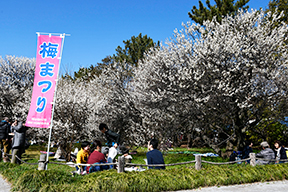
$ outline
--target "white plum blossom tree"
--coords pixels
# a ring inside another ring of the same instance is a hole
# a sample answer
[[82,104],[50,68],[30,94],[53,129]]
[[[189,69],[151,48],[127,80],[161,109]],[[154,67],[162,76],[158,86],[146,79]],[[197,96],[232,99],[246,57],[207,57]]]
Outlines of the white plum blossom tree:
[[[95,139],[104,138],[102,133],[98,129],[99,124],[103,122],[107,123],[111,129],[121,134],[122,140],[129,144],[141,143],[145,134],[142,135],[141,128],[141,121],[139,121],[140,115],[135,108],[130,97],[127,84],[128,80],[124,73],[128,73],[117,64],[109,66],[98,79],[97,77],[90,81],[86,81],[81,79],[75,81],[64,78],[60,78],[58,82],[53,121],[52,134],[51,141],[61,141],[60,146],[66,159],[69,160],[73,142],[86,140],[91,141]],[[17,118],[21,117],[25,122],[29,109],[31,99],[33,84],[35,64],[35,60],[32,59],[7,56],[5,60],[1,58],[1,97],[1,113],[6,116]],[[49,129],[30,128],[28,132],[29,138],[48,141]],[[140,136],[136,135],[141,132]]]
[[131,83],[131,75],[129,74],[132,70],[130,65],[126,63],[115,63],[112,65],[110,65],[104,69],[98,80],[101,82],[101,88],[97,91],[101,91],[101,95],[103,95],[102,106],[97,106],[97,118],[100,122],[107,123],[108,127],[112,130],[121,135],[120,143],[127,145],[138,145],[143,144],[146,140],[147,136],[146,131],[142,125],[142,119],[140,111],[136,108],[135,103],[131,94],[133,91],[130,85]]
[[65,79],[61,79],[58,85],[55,106],[53,122],[53,127],[52,136],[53,140],[59,141],[63,154],[67,160],[70,160],[70,153],[73,147],[73,143],[76,141],[82,141],[86,140],[91,141],[93,140],[93,131],[95,127],[89,127],[89,118],[93,111],[93,107],[95,104],[96,97],[97,95],[93,89],[95,88],[83,81],[79,80],[74,82],[70,80]]
[[[65,159],[69,161],[71,156],[70,155],[73,148],[73,144],[77,141],[81,142],[84,141],[92,141],[101,137],[100,132],[98,128],[100,120],[98,120],[96,114],[99,108],[101,108],[105,103],[104,95],[101,90],[103,90],[100,83],[99,79],[95,79],[89,82],[79,79],[75,81],[68,79],[63,78],[59,80],[57,89],[52,130],[51,140],[59,143],[60,148]],[[37,138],[43,138],[48,141],[49,129],[34,129],[34,136]]]
[[[64,141],[61,146],[67,159],[70,159],[69,155],[72,148],[72,142],[82,140],[92,140],[95,127],[88,126],[89,125],[91,115],[94,110],[94,104],[97,104],[98,99],[96,90],[98,89],[95,84],[88,84],[82,81],[78,81],[74,82],[66,79],[59,79],[56,101],[52,133],[52,140],[57,141]],[[6,56],[6,58],[0,58],[0,84],[1,82],[0,91],[0,109],[2,117],[7,116],[14,119],[19,118],[25,121],[28,113],[31,100],[35,68],[35,59],[30,59],[22,57]],[[48,140],[49,133],[49,129],[29,128],[27,134],[27,136],[32,139],[41,140]]]
[[16,117],[26,118],[29,108],[30,97],[27,96],[32,93],[32,89],[34,77],[35,63],[35,59],[31,59],[24,57],[17,57],[8,55],[4,58],[0,57],[0,117],[7,116],[11,118],[18,118]]
[[205,22],[204,26],[188,23],[183,25],[184,29],[179,31],[175,30],[175,37],[167,42],[167,46],[162,46],[161,49],[156,49],[150,53],[135,71],[135,75],[133,83],[133,91],[137,102],[137,106],[144,118],[143,126],[163,138],[168,137],[183,129],[190,131],[196,130],[201,131],[203,141],[221,155],[220,145],[225,144],[230,145],[230,150],[233,145],[239,149],[245,137],[245,132],[264,119],[262,115],[264,110],[271,110],[270,116],[265,118],[281,119],[284,114],[275,110],[282,100],[287,98],[287,45],[283,42],[287,41],[288,26],[284,23],[275,28],[272,23],[281,17],[268,13],[274,20],[266,21],[264,12],[253,10],[249,12],[240,11],[236,16],[226,16],[220,25],[215,19]]

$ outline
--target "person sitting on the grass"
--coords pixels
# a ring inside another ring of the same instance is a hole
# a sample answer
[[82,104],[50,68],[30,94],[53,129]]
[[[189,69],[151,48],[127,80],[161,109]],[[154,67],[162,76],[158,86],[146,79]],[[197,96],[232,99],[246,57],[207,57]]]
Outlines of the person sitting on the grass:
[[[164,161],[164,159],[162,154],[158,149],[157,151],[158,144],[158,140],[156,139],[151,139],[148,143],[148,150],[149,150],[146,154],[148,166],[150,164],[165,164]],[[165,166],[160,166],[158,167],[147,167],[150,169],[165,169]]]
[[275,155],[273,150],[270,147],[269,149],[269,145],[268,142],[265,141],[260,144],[263,150],[261,150],[258,154],[257,152],[256,157],[262,158],[266,160],[257,160],[256,163],[258,165],[263,165],[271,163],[269,160],[274,159],[275,159]]
[[[90,150],[90,142],[86,141],[83,141],[81,145],[81,149],[77,154],[76,164],[86,164],[89,156]],[[76,170],[81,173],[84,174],[86,174],[86,166],[76,166]]]
[[132,157],[133,156],[129,155],[129,149],[127,149],[127,148],[123,146],[123,147],[120,148],[121,151],[123,155],[121,156],[125,158],[125,163],[131,163],[132,159]]
[[[91,152],[93,149],[93,151],[90,155],[88,159],[87,164],[99,164],[106,163],[105,155],[99,151],[101,151],[101,149],[102,145],[100,141],[96,140],[94,140],[92,145]],[[88,173],[90,173],[98,171],[106,170],[110,167],[106,166],[87,166],[86,171]]]
[[280,160],[287,159],[287,156],[285,148],[282,146],[280,141],[275,141],[274,147],[275,145],[275,153],[276,159],[279,160],[275,163],[279,164],[277,163],[283,163],[286,161],[282,161]]
[[101,152],[102,153],[103,153],[106,159],[108,159],[109,147],[102,147]]
[[[113,163],[114,159],[118,153],[117,149],[118,145],[117,143],[112,142],[112,144],[113,146],[109,148],[108,156],[107,161],[109,163]],[[111,169],[115,166],[112,165],[110,165],[110,169]]]
[[[250,141],[246,141],[245,143],[246,145],[243,150],[242,155],[242,159],[246,159],[250,157],[250,155],[249,154],[253,152],[252,145],[253,147],[253,143]],[[247,160],[246,163],[250,163],[250,160]]]

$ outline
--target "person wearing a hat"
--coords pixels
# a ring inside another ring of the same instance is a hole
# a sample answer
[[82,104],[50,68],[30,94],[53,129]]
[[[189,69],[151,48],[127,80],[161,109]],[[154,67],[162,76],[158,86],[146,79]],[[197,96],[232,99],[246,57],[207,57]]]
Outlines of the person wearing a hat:
[[261,150],[258,154],[257,152],[256,157],[266,159],[264,160],[257,160],[256,164],[259,165],[263,165],[268,164],[271,162],[268,160],[273,159],[275,159],[275,155],[274,151],[270,148],[269,149],[269,145],[268,142],[264,141],[260,144],[263,150]]

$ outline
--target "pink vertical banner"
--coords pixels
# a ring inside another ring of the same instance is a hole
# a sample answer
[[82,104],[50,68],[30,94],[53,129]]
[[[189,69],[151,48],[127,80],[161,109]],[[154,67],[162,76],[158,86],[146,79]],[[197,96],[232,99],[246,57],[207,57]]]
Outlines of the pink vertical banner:
[[52,106],[55,91],[61,56],[62,41],[64,37],[63,35],[54,36],[50,34],[48,35],[44,35],[38,34],[37,47],[36,64],[33,89],[31,103],[29,111],[25,125],[29,127],[48,128],[51,122]]

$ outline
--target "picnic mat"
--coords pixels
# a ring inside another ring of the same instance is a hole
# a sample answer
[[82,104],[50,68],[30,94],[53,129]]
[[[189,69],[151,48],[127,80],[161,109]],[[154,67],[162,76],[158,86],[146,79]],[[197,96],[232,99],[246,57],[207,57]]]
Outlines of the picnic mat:
[[169,154],[187,154],[200,155],[206,157],[216,157],[220,156],[218,154],[210,153],[202,153],[190,151],[183,151],[179,152],[175,151],[166,152]]

